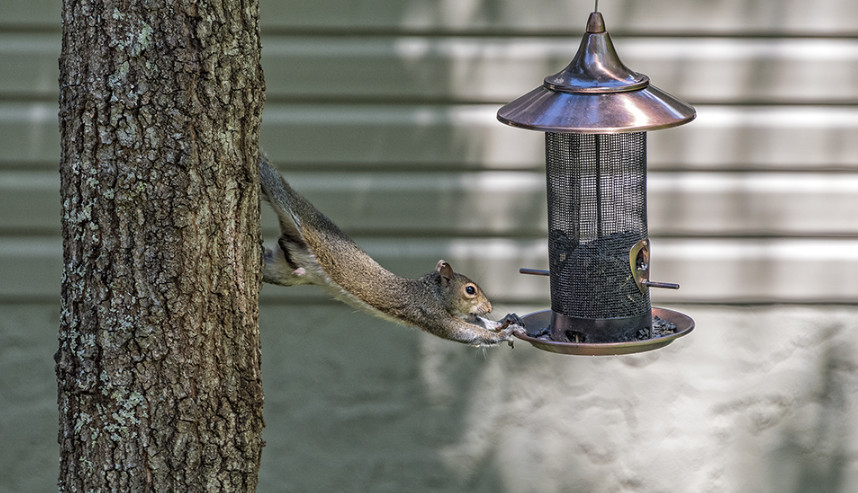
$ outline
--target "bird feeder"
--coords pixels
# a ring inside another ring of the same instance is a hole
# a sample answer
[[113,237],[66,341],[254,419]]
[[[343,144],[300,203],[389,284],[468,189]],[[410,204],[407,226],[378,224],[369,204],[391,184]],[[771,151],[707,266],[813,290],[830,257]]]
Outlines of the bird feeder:
[[548,220],[548,246],[549,270],[522,269],[521,273],[547,275],[550,279],[551,309],[523,316],[525,329],[514,334],[541,349],[558,353],[596,355],[635,353],[662,347],[694,329],[693,319],[679,312],[650,306],[650,288],[678,288],[678,284],[650,281],[650,242],[648,238],[646,198],[647,131],[679,126],[696,118],[694,108],[650,84],[649,77],[626,68],[617,55],[600,12],[592,12],[577,54],[564,70],[544,78],[544,84],[501,108],[496,118],[510,126],[545,132]]

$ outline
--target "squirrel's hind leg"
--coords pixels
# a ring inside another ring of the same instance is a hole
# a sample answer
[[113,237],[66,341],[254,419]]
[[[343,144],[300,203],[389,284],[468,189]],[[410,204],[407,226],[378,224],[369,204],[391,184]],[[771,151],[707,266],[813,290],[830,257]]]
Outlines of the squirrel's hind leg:
[[306,269],[291,262],[285,256],[282,251],[264,248],[264,258],[265,264],[263,274],[263,282],[286,286],[290,286],[306,284],[312,284],[312,281],[308,278]]

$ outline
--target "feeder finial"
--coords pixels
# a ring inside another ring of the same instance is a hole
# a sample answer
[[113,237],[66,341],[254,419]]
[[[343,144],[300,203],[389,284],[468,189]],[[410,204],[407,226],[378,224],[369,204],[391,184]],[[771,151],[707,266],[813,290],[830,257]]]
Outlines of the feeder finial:
[[604,20],[600,12],[598,12],[598,3],[597,1],[596,10],[590,14],[587,25],[586,32],[592,34],[606,33],[606,30]]

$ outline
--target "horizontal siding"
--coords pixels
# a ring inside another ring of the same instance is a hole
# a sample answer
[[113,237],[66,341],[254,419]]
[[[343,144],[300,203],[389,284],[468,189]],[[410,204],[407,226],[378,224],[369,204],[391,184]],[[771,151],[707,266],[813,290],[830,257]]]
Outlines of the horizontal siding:
[[[443,38],[378,36],[374,37],[275,36],[263,47],[269,98],[314,99],[341,101],[345,99],[434,99],[457,102],[508,102],[539,85],[544,76],[558,71],[568,64],[578,48],[580,36],[557,38]],[[858,103],[858,81],[854,69],[858,61],[858,39],[808,39],[704,38],[696,39],[616,37],[615,44],[625,64],[650,76],[656,85],[694,103],[723,104],[773,104],[811,102]],[[330,74],[347,74],[347,79]]]
[[[742,240],[728,239],[658,239],[653,242],[652,276],[654,280],[681,283],[679,291],[653,290],[655,303],[751,303],[762,302],[807,303],[827,302],[858,303],[858,239],[814,239]],[[397,236],[385,238],[356,238],[360,245],[383,265],[402,275],[418,276],[430,271],[440,257],[449,260],[456,270],[468,274],[480,283],[495,300],[506,303],[548,303],[549,283],[546,277],[517,274],[520,267],[547,268],[547,248],[544,240],[484,239],[411,239]],[[4,281],[0,287],[0,300],[58,298],[61,272],[60,239],[0,239],[0,268]],[[320,301],[327,298],[315,287],[287,288],[267,285],[263,291],[263,300],[287,302]]]
[[[569,63],[577,48],[579,36],[558,38],[460,38],[401,36],[340,37],[334,36],[266,36],[262,55],[269,101],[421,100],[437,100],[464,103],[499,103],[509,101],[539,85],[542,77],[558,71]],[[618,37],[614,41],[626,65],[648,74],[657,85],[693,103],[730,104],[858,103],[858,79],[854,70],[858,60],[858,39],[703,38],[697,39]],[[0,33],[0,94],[10,97],[57,98],[59,35],[51,33]]]
[[[261,5],[261,20],[264,34],[271,31],[402,32],[423,32],[445,34],[528,33],[579,33],[593,2],[571,2],[567,0],[494,0],[490,2],[479,0],[345,0],[333,2],[262,0]],[[786,36],[815,35],[856,35],[858,28],[854,22],[858,15],[858,3],[842,0],[794,1],[702,0],[679,2],[672,0],[613,0],[600,2],[600,10],[605,14],[610,31],[642,33],[671,33],[677,35],[753,35]],[[0,4],[0,29],[59,30],[60,3],[53,0],[6,0]]]
[[[567,0],[494,0],[489,3],[479,0],[344,0],[331,2],[264,0],[260,3],[263,34],[270,31],[377,32],[423,32],[444,34],[545,33],[575,34],[580,32],[593,2],[571,2]],[[670,0],[610,0],[599,5],[612,32],[649,33],[683,35],[748,35],[791,36],[830,35],[853,36],[857,34],[858,3],[841,0],[795,1],[701,0],[681,2]],[[58,30],[60,23],[60,4],[54,0],[6,0],[0,4],[0,29]]]
[[0,29],[7,31],[23,30],[36,31],[50,30],[59,31],[60,25],[62,3],[55,0],[5,0],[0,5]]
[[[347,0],[334,7],[325,2],[263,2],[263,49],[268,91],[262,133],[263,147],[292,183],[396,272],[417,276],[442,255],[456,261],[497,296],[516,302],[545,301],[547,281],[517,275],[519,266],[545,267],[545,218],[542,134],[505,127],[494,119],[499,105],[538,85],[543,76],[561,69],[574,54],[589,7],[560,0],[500,0],[489,3],[473,0]],[[853,264],[858,233],[858,83],[854,69],[858,61],[858,3],[830,0],[810,4],[795,2],[642,2],[615,0],[601,6],[622,58],[630,67],[650,75],[656,85],[695,104],[700,116],[690,125],[649,134],[649,223],[655,242],[654,277],[684,284],[679,293],[659,293],[660,300],[697,302],[764,301],[814,302],[855,300]],[[59,45],[59,6],[51,0],[15,1],[0,4],[0,225],[0,276],[5,280],[0,299],[55,298],[60,266],[56,86]],[[323,299],[316,290],[265,289],[265,299]],[[267,210],[265,232],[269,240],[277,233]]]
[[58,92],[58,79],[59,75],[58,60],[60,48],[60,37],[58,33],[4,33],[0,30],[0,67],[4,67],[0,74],[0,93],[6,99],[11,98],[22,99],[27,98],[56,99]]
[[[543,134],[508,127],[495,121],[498,105],[308,104],[267,104],[263,118],[262,145],[278,164],[306,167],[338,169],[344,166],[360,166],[376,169],[539,169],[543,167]],[[858,106],[701,106],[697,107],[699,118],[689,125],[649,134],[649,161],[651,169],[753,170],[758,169],[796,170],[858,170]],[[58,161],[59,147],[55,104],[14,102],[0,104],[0,135],[4,135],[4,151],[0,157],[0,168],[38,165],[55,168]]]
[[[333,4],[326,2],[269,2],[263,5],[264,27],[271,29],[302,30],[340,30],[347,31],[370,30],[411,30],[448,33],[481,33],[490,32],[538,33],[547,31],[564,33],[577,32],[582,28],[593,2],[571,2],[567,0],[497,0],[490,2],[479,0],[441,0],[430,2],[423,0],[347,0]],[[679,2],[668,0],[612,0],[601,2],[600,10],[605,14],[610,30],[686,34],[728,34],[761,33],[785,35],[815,33],[857,33],[854,19],[858,18],[858,5],[840,0],[821,0],[817,2],[722,0],[716,2],[705,0]]]
[[[370,164],[377,167],[415,164],[503,168],[538,168],[543,165],[543,134],[506,127],[494,120],[498,105],[301,105],[280,106],[268,105],[264,115],[263,144],[275,155],[290,163],[319,163]],[[858,161],[858,107],[791,106],[785,107],[698,106],[698,120],[692,124],[669,130],[650,133],[650,163],[655,167],[745,169],[758,167],[812,169],[823,167],[854,167]]]
[[[544,174],[539,172],[386,173],[382,172],[340,173],[285,172],[289,181],[319,208],[350,232],[361,234],[428,236],[497,236],[504,237],[545,236],[547,228]],[[691,173],[653,172],[648,175],[650,233],[654,236],[858,236],[858,174],[772,173]],[[57,172],[0,171],[0,234],[27,231],[51,236],[59,233],[59,176]],[[268,236],[276,233],[275,228],[267,228]]]

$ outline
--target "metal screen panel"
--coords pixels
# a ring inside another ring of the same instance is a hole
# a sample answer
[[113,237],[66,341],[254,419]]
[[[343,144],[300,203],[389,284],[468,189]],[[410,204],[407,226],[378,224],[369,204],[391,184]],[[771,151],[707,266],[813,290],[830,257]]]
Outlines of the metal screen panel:
[[646,197],[646,132],[612,134],[582,134],[546,133],[546,151],[549,230],[549,255],[552,311],[576,319],[591,320],[632,318],[645,327],[627,327],[631,334],[648,326],[651,309],[648,291],[642,293],[635,284],[629,260],[629,252],[638,241],[647,238]]

